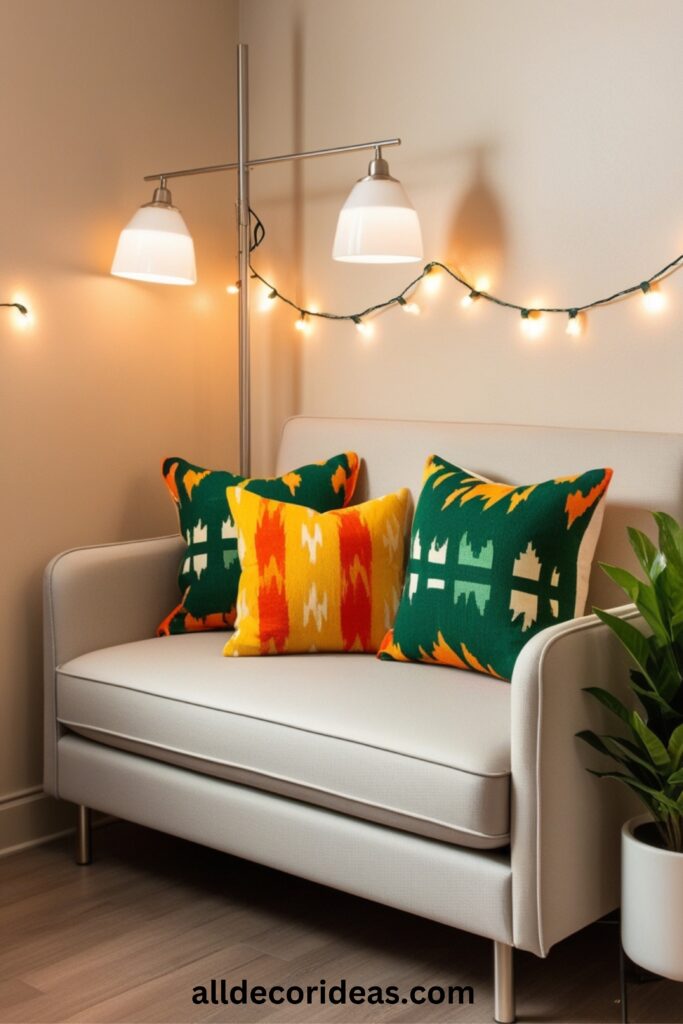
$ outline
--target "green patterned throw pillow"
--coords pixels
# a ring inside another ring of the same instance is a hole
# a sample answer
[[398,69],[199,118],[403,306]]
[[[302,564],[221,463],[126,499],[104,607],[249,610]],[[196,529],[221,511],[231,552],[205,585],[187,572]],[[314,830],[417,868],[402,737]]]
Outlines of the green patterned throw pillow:
[[426,463],[423,487],[414,517],[405,585],[395,622],[380,648],[379,657],[387,660],[418,661],[471,669],[510,680],[516,659],[525,643],[543,628],[583,613],[590,570],[604,512],[604,500],[613,470],[598,469],[533,485],[513,486],[490,482],[432,455]]
[[235,604],[240,574],[236,531],[225,490],[239,484],[263,497],[305,506],[323,512],[344,507],[351,501],[356,485],[360,463],[357,453],[347,451],[324,462],[307,465],[277,478],[250,479],[225,471],[208,470],[176,457],[167,458],[162,464],[162,473],[178,510],[180,530],[188,546],[179,570],[179,582],[182,599],[158,627],[158,636],[205,630],[231,628],[235,620]]

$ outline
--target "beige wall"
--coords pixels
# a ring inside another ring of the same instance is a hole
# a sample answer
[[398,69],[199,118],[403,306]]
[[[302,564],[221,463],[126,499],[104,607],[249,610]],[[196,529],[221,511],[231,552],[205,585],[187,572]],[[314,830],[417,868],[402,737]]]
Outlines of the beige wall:
[[[107,273],[119,229],[149,194],[140,177],[157,169],[234,157],[234,44],[239,36],[251,45],[251,155],[401,134],[405,145],[387,154],[421,213],[427,258],[443,258],[470,274],[491,274],[495,292],[522,302],[577,303],[637,281],[683,250],[679,173],[683,155],[678,104],[683,77],[679,56],[683,6],[674,0],[648,7],[637,0],[188,0],[0,0],[4,44],[0,72],[0,299],[23,293],[36,314],[31,330],[17,332],[12,314],[0,312],[0,434],[7,495],[3,504],[3,614],[0,629],[0,849],[63,826],[65,818],[38,795],[15,798],[40,784],[40,576],[47,558],[65,546],[165,533],[176,524],[157,472],[162,455],[176,451],[205,464],[236,464],[234,301],[223,293],[226,280],[234,279],[232,180],[218,176],[180,183],[174,193],[196,238],[200,283],[195,289],[169,289],[114,280]],[[586,339],[574,343],[555,322],[537,344],[522,339],[516,317],[486,305],[463,314],[456,286],[421,300],[425,314],[417,321],[394,310],[377,322],[376,340],[366,345],[348,325],[319,325],[309,339],[295,334],[288,311],[253,316],[254,469],[269,471],[282,420],[291,412],[422,417],[681,430],[683,272],[667,282],[668,309],[660,318],[645,317],[638,299],[592,315]],[[412,269],[342,266],[329,259],[336,214],[352,182],[365,171],[365,156],[347,156],[253,171],[252,198],[269,231],[255,263],[301,301],[338,310],[356,309],[402,288]]]
[[0,439],[5,492],[0,515],[3,542],[2,613],[0,624],[0,849],[64,826],[65,817],[31,792],[41,781],[41,570],[50,556],[68,546],[160,534],[175,529],[174,514],[158,472],[162,456],[177,452],[210,465],[236,461],[234,335],[224,283],[232,277],[233,181],[226,175],[181,183],[173,193],[195,237],[199,279],[197,288],[166,288],[117,280],[107,275],[119,230],[151,193],[141,176],[160,169],[229,160],[234,156],[234,52],[237,31],[236,4],[227,0],[0,0],[3,45],[0,66],[0,302],[20,291],[33,309],[36,323],[24,333],[15,329],[14,314],[0,310]]
[[[400,149],[387,151],[393,171],[402,179],[421,214],[426,258],[443,259],[473,275],[491,274],[494,292],[522,303],[566,304],[586,301],[641,280],[683,251],[680,177],[683,149],[679,104],[683,82],[683,5],[677,0],[648,5],[636,0],[294,0],[242,0],[240,11],[241,38],[252,45],[253,152],[333,145],[397,134],[405,140]],[[418,321],[395,310],[378,321],[375,341],[366,345],[348,325],[318,325],[314,335],[298,346],[287,314],[275,325],[255,317],[254,344],[263,354],[299,352],[285,396],[290,408],[314,414],[381,415],[683,431],[682,370],[683,270],[667,283],[668,310],[658,318],[644,315],[639,298],[593,314],[586,337],[578,343],[565,336],[565,321],[554,321],[536,344],[522,339],[517,316],[483,303],[466,314],[460,310],[458,286],[443,287],[439,297],[420,299],[426,312]],[[277,167],[254,175],[253,203],[267,214],[268,240],[256,262],[298,280],[300,299],[334,310],[355,310],[396,292],[411,278],[411,269],[334,265],[330,253],[337,212],[352,181],[366,171],[364,157],[350,155],[309,162],[297,171]]]

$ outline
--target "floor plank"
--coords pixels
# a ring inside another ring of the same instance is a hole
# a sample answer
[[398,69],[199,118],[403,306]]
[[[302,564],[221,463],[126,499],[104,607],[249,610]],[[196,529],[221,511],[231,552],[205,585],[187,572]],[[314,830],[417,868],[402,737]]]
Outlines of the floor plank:
[[[489,1022],[492,1018],[491,942],[127,823],[113,823],[95,831],[95,863],[78,869],[65,839],[0,860],[0,1021],[4,1024],[65,1024],[72,1021],[112,1024],[140,1022],[399,1022]],[[596,924],[557,946],[546,960],[516,953],[520,1021],[606,1024],[619,1021],[616,926]],[[191,1000],[194,986],[209,985],[212,978],[226,978],[231,986],[245,978],[251,986],[331,986],[346,978],[347,986],[397,985],[402,995],[415,985],[468,985],[474,988],[474,1005],[338,1005],[330,1002],[301,1005],[195,1006]],[[683,985],[659,981],[630,986],[630,1019],[634,1023],[683,1024]]]

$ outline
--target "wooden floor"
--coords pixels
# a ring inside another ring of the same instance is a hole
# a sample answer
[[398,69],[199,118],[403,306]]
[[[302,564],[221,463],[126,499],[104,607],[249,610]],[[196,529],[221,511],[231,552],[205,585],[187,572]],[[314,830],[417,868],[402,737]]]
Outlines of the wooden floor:
[[[491,943],[487,941],[133,825],[118,822],[95,830],[95,862],[85,869],[74,866],[70,842],[60,841],[0,860],[0,1020],[4,1022],[377,1021],[420,1022],[489,1022],[492,1018]],[[612,925],[595,925],[555,948],[547,960],[516,953],[519,1020],[538,1022],[618,1022],[617,929]],[[405,992],[415,985],[472,985],[476,1001],[470,1006],[222,1006],[194,1007],[191,1000],[193,986],[208,985],[211,978],[228,978],[231,985],[246,977],[250,985],[316,985],[324,978],[330,986],[344,977],[349,985],[398,985]],[[660,981],[631,986],[630,1019],[634,1022],[683,1023],[683,985]]]

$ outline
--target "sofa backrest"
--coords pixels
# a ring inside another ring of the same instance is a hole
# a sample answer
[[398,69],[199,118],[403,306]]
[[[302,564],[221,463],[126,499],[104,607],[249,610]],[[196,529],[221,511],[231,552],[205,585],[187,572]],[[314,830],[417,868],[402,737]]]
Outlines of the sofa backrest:
[[[647,510],[663,510],[683,520],[683,435],[509,425],[396,420],[324,418],[300,416],[285,422],[277,460],[277,473],[347,450],[355,450],[364,460],[354,503],[408,486],[415,500],[419,494],[424,463],[428,455],[433,453],[491,479],[514,484],[530,483],[602,467],[612,467],[615,473],[608,494],[604,524],[597,551],[597,559],[635,569],[636,564],[629,547],[626,528],[630,524],[654,535],[654,524]],[[594,564],[587,606],[609,607],[627,602],[621,593]]]

